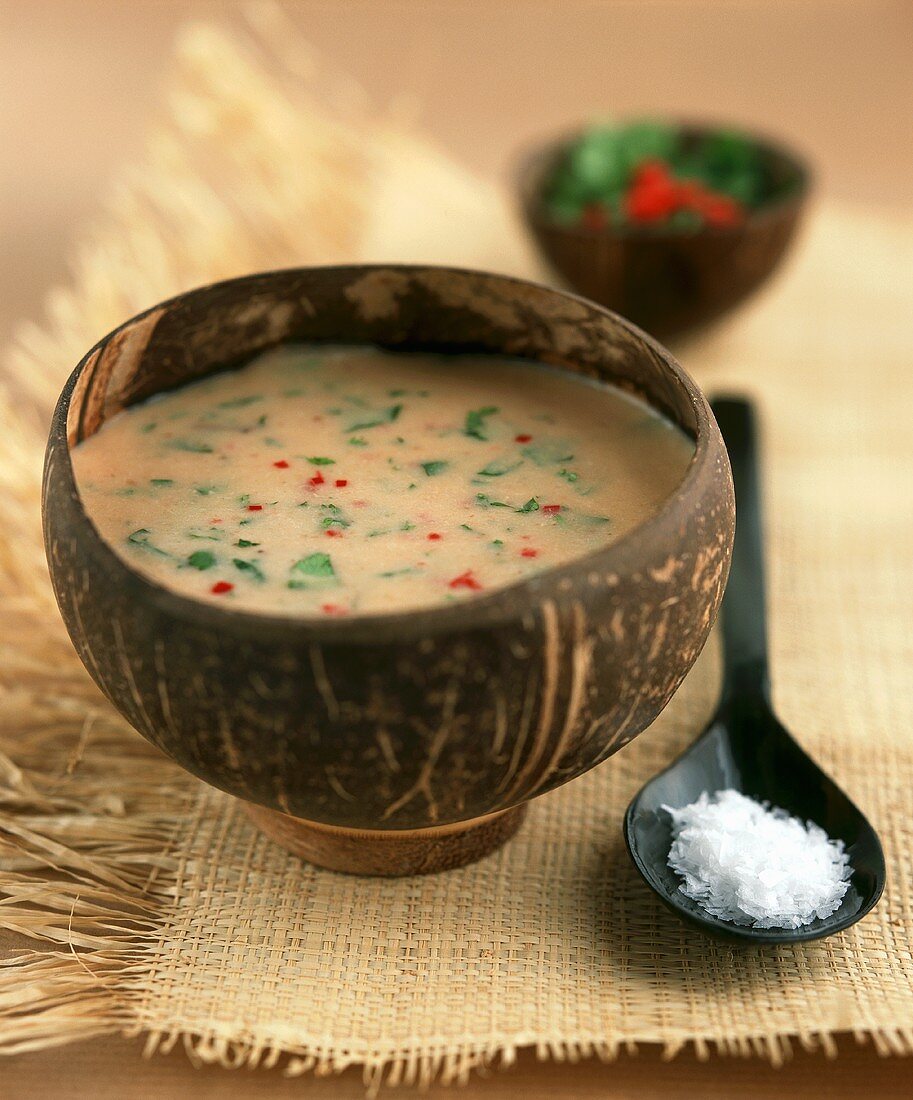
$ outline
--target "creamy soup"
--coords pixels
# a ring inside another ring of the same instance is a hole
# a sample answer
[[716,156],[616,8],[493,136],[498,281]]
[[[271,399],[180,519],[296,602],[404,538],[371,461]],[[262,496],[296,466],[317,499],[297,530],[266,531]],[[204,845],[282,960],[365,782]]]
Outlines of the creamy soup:
[[693,441],[643,403],[615,388],[527,361],[494,356],[391,353],[369,348],[290,345],[265,353],[242,368],[218,374],[139,404],[114,417],[72,452],[76,478],[85,507],[101,534],[132,567],[177,592],[222,606],[301,616],[331,616],[412,609],[472,598],[603,547],[645,519],[680,483],[693,452]]

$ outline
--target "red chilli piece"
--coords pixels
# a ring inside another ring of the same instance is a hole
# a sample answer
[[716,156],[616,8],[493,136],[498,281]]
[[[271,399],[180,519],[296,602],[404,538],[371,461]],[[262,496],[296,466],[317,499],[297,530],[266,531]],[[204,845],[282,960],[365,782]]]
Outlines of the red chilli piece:
[[451,580],[448,586],[453,589],[464,588],[471,590],[481,590],[483,586],[474,576],[471,569],[467,571]]
[[330,603],[321,605],[321,609],[325,614],[346,615],[346,610],[338,605]]
[[532,441],[532,436],[528,434],[520,434],[515,437],[515,442],[522,444],[528,443]]
[[263,506],[258,504],[254,505],[247,505],[247,511],[252,512],[258,512],[263,510]]
[[633,222],[650,223],[663,221],[679,207],[679,184],[671,175],[667,165],[658,160],[649,160],[642,163],[635,171],[632,182],[624,198],[625,211]]
[[218,581],[211,588],[211,593],[214,594],[219,595],[227,593],[233,590],[234,586],[232,583],[225,581]]
[[427,539],[432,541],[436,541],[441,540],[442,536],[441,534],[434,532],[427,534]]
[[541,511],[546,515],[554,515],[560,512],[561,508],[560,504],[551,504],[547,505],[542,505]]
[[280,469],[285,469],[289,468],[289,462],[285,460],[274,461],[273,466]]
[[343,488],[348,486],[348,479],[335,479],[335,487],[339,488]]
[[326,482],[323,476],[319,471],[309,479],[308,484],[312,486],[317,486],[322,485]]
[[333,538],[337,537],[341,537],[341,532],[334,528],[328,528],[325,532],[326,537],[330,537]]
[[526,547],[521,550],[521,556],[528,558],[534,558],[538,556],[538,550],[531,548]]

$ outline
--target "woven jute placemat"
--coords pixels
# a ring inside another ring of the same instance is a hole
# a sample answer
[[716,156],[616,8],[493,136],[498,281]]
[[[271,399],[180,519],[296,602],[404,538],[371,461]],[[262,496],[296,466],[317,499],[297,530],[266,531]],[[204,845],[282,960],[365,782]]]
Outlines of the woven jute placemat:
[[270,10],[260,8],[258,33],[248,39],[199,25],[182,36],[167,116],[152,136],[144,163],[124,175],[76,255],[72,283],[52,295],[43,326],[24,329],[6,361],[0,408],[0,923],[20,945],[0,968],[0,1052],[12,1053],[118,1031],[146,1034],[149,1052],[183,1042],[194,1057],[223,1063],[330,1071],[362,1063],[369,1081],[461,1080],[479,1064],[510,1061],[522,1045],[557,1058],[603,1055],[646,1042],[783,1059],[793,1042],[833,1049],[833,1034],[849,1031],[897,1055],[913,1049],[913,743],[913,584],[913,346],[913,221],[820,207],[785,274],[729,324],[679,353],[706,390],[737,389],[756,396],[764,419],[773,662],[778,709],[806,746],[861,805],[883,836],[889,867],[887,895],[870,917],[839,937],[803,947],[734,950],[687,931],[662,909],[633,873],[620,836],[623,810],[638,786],[696,734],[714,706],[719,664],[712,644],[656,726],[594,772],[535,803],[523,831],[496,855],[455,873],[403,880],[360,879],[315,870],[266,842],[229,798],[188,778],[128,729],[94,688],[69,646],[50,593],[38,533],[40,463],[48,411],[67,372],[94,340],[130,314],[185,287],[251,269],[347,259],[439,260],[538,274],[499,189],[476,180],[387,114],[373,117],[343,83],[325,78]]

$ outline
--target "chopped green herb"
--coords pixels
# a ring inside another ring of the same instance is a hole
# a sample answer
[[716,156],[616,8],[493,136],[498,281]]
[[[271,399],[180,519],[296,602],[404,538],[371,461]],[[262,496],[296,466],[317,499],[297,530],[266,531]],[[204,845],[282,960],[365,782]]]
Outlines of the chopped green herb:
[[404,389],[395,389],[387,391],[389,397],[399,397],[404,396],[408,391]]
[[259,582],[263,582],[266,578],[259,565],[255,562],[235,558],[232,563],[238,570],[251,576],[251,578]]
[[516,510],[518,513],[529,513],[539,510],[539,504],[537,498],[531,497],[526,503]]
[[398,576],[417,573],[417,571],[413,566],[400,569],[388,571],[377,574],[378,577],[385,578],[390,578]]
[[172,479],[164,478],[153,478],[150,483],[156,487],[163,487],[172,486],[174,483]]
[[292,572],[314,577],[334,577],[335,573],[329,553],[315,552],[297,561],[292,567]]
[[396,421],[402,410],[403,406],[399,404],[380,411],[367,420],[359,421],[348,426],[346,431],[351,432],[360,431]]
[[408,520],[406,520],[400,526],[399,530],[403,532],[407,532],[415,529],[415,524]]
[[168,445],[173,449],[193,453],[213,453],[213,447],[206,443],[192,440],[180,439],[172,440]]
[[260,543],[249,540],[243,538],[239,538],[236,542],[235,545],[240,548],[244,548],[255,547],[260,545]]
[[487,465],[477,472],[477,476],[492,478],[502,476],[514,470],[523,464],[521,460],[511,463],[501,459],[491,460]]
[[548,442],[540,444],[534,444],[523,448],[521,453],[539,466],[543,466],[571,462],[574,458],[574,454],[568,451],[567,446],[559,442]]
[[157,426],[157,422],[149,422],[142,426],[141,431],[144,433],[148,433],[154,430]]
[[242,396],[220,402],[218,408],[235,408],[244,407],[264,399],[262,395],[250,395],[248,396]]
[[473,410],[467,413],[465,421],[464,435],[481,440],[487,440],[488,436],[484,433],[486,429],[485,420],[499,412],[498,407],[488,406],[477,410]]
[[574,471],[563,468],[558,471],[558,476],[570,483],[578,482],[579,478],[579,474]]
[[136,487],[125,487],[120,489],[116,490],[115,495],[125,497],[130,497],[136,494]]
[[326,529],[333,527],[343,529],[347,528],[351,526],[351,522],[339,507],[331,503],[321,504],[321,511],[326,513],[321,521],[321,528]]
[[197,486],[194,490],[198,495],[205,496],[211,495],[220,491],[220,486],[207,485],[209,486]]
[[285,445],[281,441],[273,437],[264,437],[263,441],[265,445],[275,448],[282,447]]
[[504,502],[492,500],[487,494],[481,493],[476,493],[476,501],[485,507],[511,508],[511,505]]
[[188,565],[201,571],[211,568],[216,563],[216,556],[211,552],[207,550],[201,550],[191,553],[186,560]]
[[504,545],[503,540],[499,539],[494,539],[496,540],[492,540],[490,544],[492,547],[500,549]]
[[368,446],[368,441],[361,437],[353,437],[348,440],[349,445],[363,447]]
[[168,552],[158,547],[149,541],[150,532],[148,529],[142,528],[131,533],[128,537],[128,542],[158,555],[169,557],[171,556]]
[[311,456],[305,456],[307,461],[313,465],[318,466],[323,466],[335,464],[335,460],[329,457],[317,456],[309,457]]
[[201,534],[193,531],[189,531],[186,537],[193,539],[203,541],[213,541],[217,542],[222,541],[218,535],[208,534]]
[[439,475],[449,466],[449,462],[442,460],[435,460],[426,462],[420,464],[426,475],[430,477]]

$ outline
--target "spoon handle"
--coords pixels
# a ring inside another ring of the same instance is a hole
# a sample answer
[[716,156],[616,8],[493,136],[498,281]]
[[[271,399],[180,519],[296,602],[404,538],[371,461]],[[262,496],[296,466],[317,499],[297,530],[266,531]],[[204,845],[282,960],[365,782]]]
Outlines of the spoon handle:
[[749,696],[768,698],[769,692],[761,506],[759,483],[757,427],[754,409],[750,402],[736,398],[719,398],[711,404],[729,454],[736,496],[737,520],[730,575],[722,606],[724,654],[724,697]]

